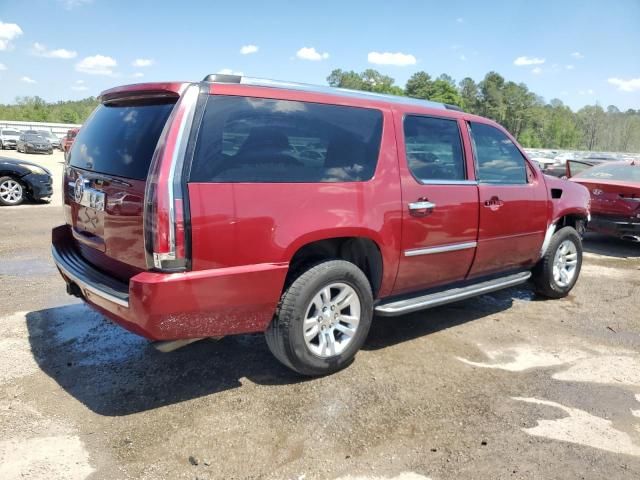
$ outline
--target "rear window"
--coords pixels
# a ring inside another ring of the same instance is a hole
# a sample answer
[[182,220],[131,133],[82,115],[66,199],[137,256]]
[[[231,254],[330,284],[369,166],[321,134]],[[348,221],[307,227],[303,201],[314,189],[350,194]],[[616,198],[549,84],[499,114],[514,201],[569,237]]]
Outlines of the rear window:
[[[601,180],[616,181],[640,182],[640,165],[627,164],[623,165],[619,164],[612,165],[608,164],[604,164],[589,168],[573,176],[573,178],[580,178]],[[573,164],[571,167],[573,172]]]
[[379,151],[382,128],[382,114],[379,110],[302,102],[229,96],[213,96],[208,99],[196,147],[190,180],[196,182],[344,182],[365,181],[373,178]]
[[173,103],[147,105],[99,105],[77,136],[70,152],[70,164],[75,167],[121,177],[143,180],[146,178],[155,148],[163,128],[173,107]]

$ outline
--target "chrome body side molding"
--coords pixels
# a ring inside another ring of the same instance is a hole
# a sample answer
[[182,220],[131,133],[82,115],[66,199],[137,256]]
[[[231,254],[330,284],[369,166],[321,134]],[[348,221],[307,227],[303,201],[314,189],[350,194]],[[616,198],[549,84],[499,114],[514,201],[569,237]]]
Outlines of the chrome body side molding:
[[445,245],[434,247],[413,249],[405,250],[404,256],[409,257],[414,256],[434,254],[463,250],[477,247],[477,242],[473,241],[471,242],[465,242]]
[[454,302],[524,283],[530,278],[531,272],[526,271],[465,286],[455,288],[410,298],[379,304],[375,309],[376,314],[383,316],[397,316]]

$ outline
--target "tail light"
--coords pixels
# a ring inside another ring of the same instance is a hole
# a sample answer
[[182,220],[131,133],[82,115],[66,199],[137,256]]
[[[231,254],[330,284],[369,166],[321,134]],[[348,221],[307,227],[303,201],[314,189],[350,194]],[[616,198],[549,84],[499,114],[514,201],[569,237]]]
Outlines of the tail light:
[[145,231],[145,248],[148,267],[166,271],[180,271],[186,269],[188,264],[185,225],[186,192],[183,191],[182,172],[190,128],[193,120],[199,89],[195,84],[188,87],[175,106],[163,130],[153,157],[146,186],[144,219]]

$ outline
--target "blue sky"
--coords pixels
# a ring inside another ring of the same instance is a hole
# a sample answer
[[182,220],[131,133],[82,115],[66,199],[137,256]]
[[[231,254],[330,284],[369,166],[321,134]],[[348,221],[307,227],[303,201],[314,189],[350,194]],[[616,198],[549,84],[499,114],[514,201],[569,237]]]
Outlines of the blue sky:
[[546,99],[559,98],[574,109],[597,102],[604,106],[613,104],[623,109],[640,107],[640,0],[590,1],[457,1],[437,2],[398,0],[390,1],[229,1],[71,0],[0,0],[0,103],[12,103],[16,96],[38,95],[50,101],[82,98],[119,84],[165,80],[199,80],[209,73],[227,70],[253,76],[322,84],[333,68],[361,71],[370,67],[393,77],[402,87],[411,74],[422,69],[434,76],[446,72],[458,80],[468,75],[478,81],[491,69],[511,80],[526,83],[530,89]]

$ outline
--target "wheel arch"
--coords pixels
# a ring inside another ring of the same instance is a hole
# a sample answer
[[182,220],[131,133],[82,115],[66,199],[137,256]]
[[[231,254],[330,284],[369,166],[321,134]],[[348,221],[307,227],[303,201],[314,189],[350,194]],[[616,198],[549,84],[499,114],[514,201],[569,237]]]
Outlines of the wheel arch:
[[341,259],[351,262],[361,269],[369,281],[375,298],[383,287],[385,269],[382,251],[378,243],[370,237],[364,236],[337,236],[312,240],[301,244],[292,252],[289,263],[289,268],[284,286],[284,290],[304,271],[310,266],[323,260],[334,259]]

